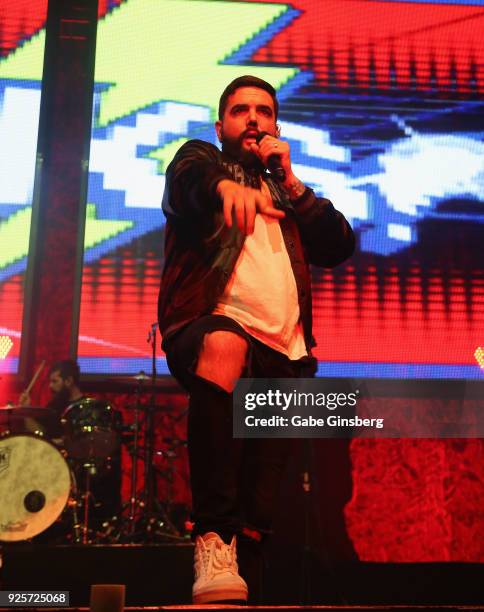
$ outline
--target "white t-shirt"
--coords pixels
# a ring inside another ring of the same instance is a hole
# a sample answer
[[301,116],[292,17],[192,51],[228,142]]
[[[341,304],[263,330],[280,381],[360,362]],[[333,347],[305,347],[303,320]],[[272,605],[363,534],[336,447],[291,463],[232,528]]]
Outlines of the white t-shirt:
[[279,220],[262,214],[256,214],[254,232],[245,238],[244,245],[237,261],[233,272],[212,314],[222,314],[235,320],[251,335],[271,348],[284,354],[291,360],[299,359],[307,354],[301,321],[296,282],[279,223]]

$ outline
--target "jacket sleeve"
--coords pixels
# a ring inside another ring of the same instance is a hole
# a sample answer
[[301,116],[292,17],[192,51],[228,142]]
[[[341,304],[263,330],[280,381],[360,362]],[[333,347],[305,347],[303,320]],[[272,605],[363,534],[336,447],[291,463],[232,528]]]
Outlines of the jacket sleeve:
[[162,203],[163,212],[168,216],[179,218],[188,216],[192,218],[206,214],[208,210],[221,206],[221,202],[216,193],[216,186],[221,179],[232,178],[219,164],[219,151],[214,145],[198,140],[190,140],[179,149],[166,170],[166,180]]
[[343,262],[353,254],[355,247],[355,237],[351,227],[341,212],[336,210],[330,200],[316,197],[312,189],[307,188],[302,196],[296,200],[292,202],[303,243],[308,253],[309,263],[318,266],[332,268]]

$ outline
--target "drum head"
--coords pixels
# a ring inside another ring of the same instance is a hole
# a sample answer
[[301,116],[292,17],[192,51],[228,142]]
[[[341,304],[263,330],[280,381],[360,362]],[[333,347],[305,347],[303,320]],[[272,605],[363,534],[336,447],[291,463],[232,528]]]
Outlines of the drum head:
[[48,441],[34,436],[8,436],[0,440],[0,541],[20,541],[36,536],[49,527],[60,516],[68,501],[71,485],[70,471],[67,463],[59,450]]

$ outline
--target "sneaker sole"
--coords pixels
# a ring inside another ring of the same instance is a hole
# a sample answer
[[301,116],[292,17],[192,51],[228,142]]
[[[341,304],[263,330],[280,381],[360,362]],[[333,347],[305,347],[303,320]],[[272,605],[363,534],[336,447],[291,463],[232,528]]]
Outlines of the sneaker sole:
[[247,601],[248,595],[247,591],[243,589],[217,589],[219,590],[207,591],[192,596],[193,604],[201,604],[232,601],[245,602]]

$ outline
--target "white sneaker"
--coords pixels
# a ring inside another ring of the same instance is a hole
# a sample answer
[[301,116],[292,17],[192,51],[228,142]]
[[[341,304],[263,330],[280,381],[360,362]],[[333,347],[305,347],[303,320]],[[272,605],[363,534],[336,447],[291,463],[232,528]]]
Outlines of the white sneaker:
[[246,601],[248,596],[247,584],[238,573],[238,566],[236,558],[236,536],[233,537],[230,545],[224,543],[222,539],[215,532],[210,532],[196,538],[194,563],[195,579],[192,591],[193,604],[202,604],[223,601]]

